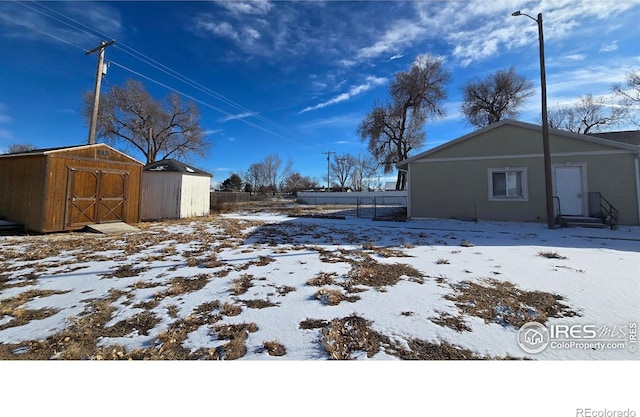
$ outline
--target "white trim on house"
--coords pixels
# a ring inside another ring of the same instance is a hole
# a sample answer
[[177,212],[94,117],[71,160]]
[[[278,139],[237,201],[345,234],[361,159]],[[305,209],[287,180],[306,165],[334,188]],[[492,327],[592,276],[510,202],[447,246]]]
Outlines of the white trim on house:
[[[543,158],[543,153],[539,154],[504,155],[481,156],[473,157],[459,157],[437,158],[421,159],[412,162],[416,163],[450,162],[463,161],[477,161],[486,160],[509,159],[520,159],[539,158]],[[618,150],[613,151],[596,151],[572,152],[552,153],[551,156],[554,157],[589,156],[608,155],[628,154],[628,151]]]
[[411,201],[411,192],[409,192],[409,186],[411,179],[411,168],[412,167],[408,166],[406,172],[406,182],[407,202],[407,218],[411,218],[411,206],[412,208]]

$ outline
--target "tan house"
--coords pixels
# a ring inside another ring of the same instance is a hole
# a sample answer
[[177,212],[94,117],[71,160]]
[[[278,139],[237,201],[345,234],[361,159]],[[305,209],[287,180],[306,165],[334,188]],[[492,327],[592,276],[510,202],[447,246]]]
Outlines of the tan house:
[[[541,126],[512,120],[504,120],[399,162],[397,168],[408,171],[408,218],[452,218],[476,220],[546,221],[544,166]],[[603,134],[599,137],[549,129],[555,216],[561,221],[595,218],[620,224],[635,225],[640,224],[640,144],[629,135]]]

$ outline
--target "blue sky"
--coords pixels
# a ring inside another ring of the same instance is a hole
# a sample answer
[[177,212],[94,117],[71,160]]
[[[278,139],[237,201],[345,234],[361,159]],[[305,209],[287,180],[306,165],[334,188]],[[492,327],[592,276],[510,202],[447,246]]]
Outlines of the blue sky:
[[213,145],[207,158],[190,161],[195,165],[212,173],[218,182],[247,169],[250,164],[276,152],[284,162],[291,157],[295,170],[319,180],[326,174],[326,151],[366,155],[366,146],[356,134],[356,128],[376,100],[387,101],[388,83],[396,72],[408,69],[419,53],[442,57],[452,77],[445,103],[446,117],[426,123],[427,140],[425,150],[471,131],[460,112],[460,86],[469,80],[512,66],[534,83],[536,92],[521,110],[520,120],[537,123],[540,119],[538,36],[536,23],[525,17],[511,17],[516,9],[533,16],[543,12],[549,107],[570,102],[585,94],[608,95],[612,83],[622,81],[628,72],[640,68],[637,21],[640,17],[640,0],[477,1],[258,1],[20,2],[0,1],[0,153],[13,143],[28,143],[45,148],[86,143],[88,129],[80,113],[82,92],[93,88],[97,58],[83,52],[112,37],[117,43],[106,50],[106,61],[111,63],[101,88],[120,85],[130,78],[141,81],[157,99],[176,91],[195,101],[201,112],[201,124]]

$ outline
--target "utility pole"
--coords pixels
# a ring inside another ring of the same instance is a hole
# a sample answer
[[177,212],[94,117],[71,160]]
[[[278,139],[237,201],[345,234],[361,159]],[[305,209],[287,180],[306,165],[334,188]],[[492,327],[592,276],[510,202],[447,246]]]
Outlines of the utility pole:
[[331,154],[336,154],[336,152],[329,151],[321,153],[327,155],[327,190],[331,189],[330,188],[330,158]]
[[98,59],[98,63],[96,73],[96,77],[94,93],[94,99],[88,140],[88,144],[95,144],[95,134],[96,130],[100,90],[101,82],[104,71],[104,52],[105,48],[115,43],[113,39],[107,42],[103,40],[99,46],[85,52],[85,55],[90,55],[99,50]]
[[536,22],[538,29],[540,64],[541,90],[542,135],[543,145],[544,170],[546,211],[547,223],[549,229],[554,229],[555,225],[553,195],[552,168],[550,151],[547,103],[546,76],[544,46],[542,12],[535,18],[518,10],[512,13],[512,16],[525,16]]

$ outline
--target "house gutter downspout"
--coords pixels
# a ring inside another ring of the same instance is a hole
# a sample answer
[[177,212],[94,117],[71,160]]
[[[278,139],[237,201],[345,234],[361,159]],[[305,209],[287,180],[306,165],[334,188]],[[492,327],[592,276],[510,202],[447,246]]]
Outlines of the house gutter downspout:
[[635,157],[635,173],[636,195],[637,205],[638,217],[638,224],[640,224],[640,152],[638,152]]

